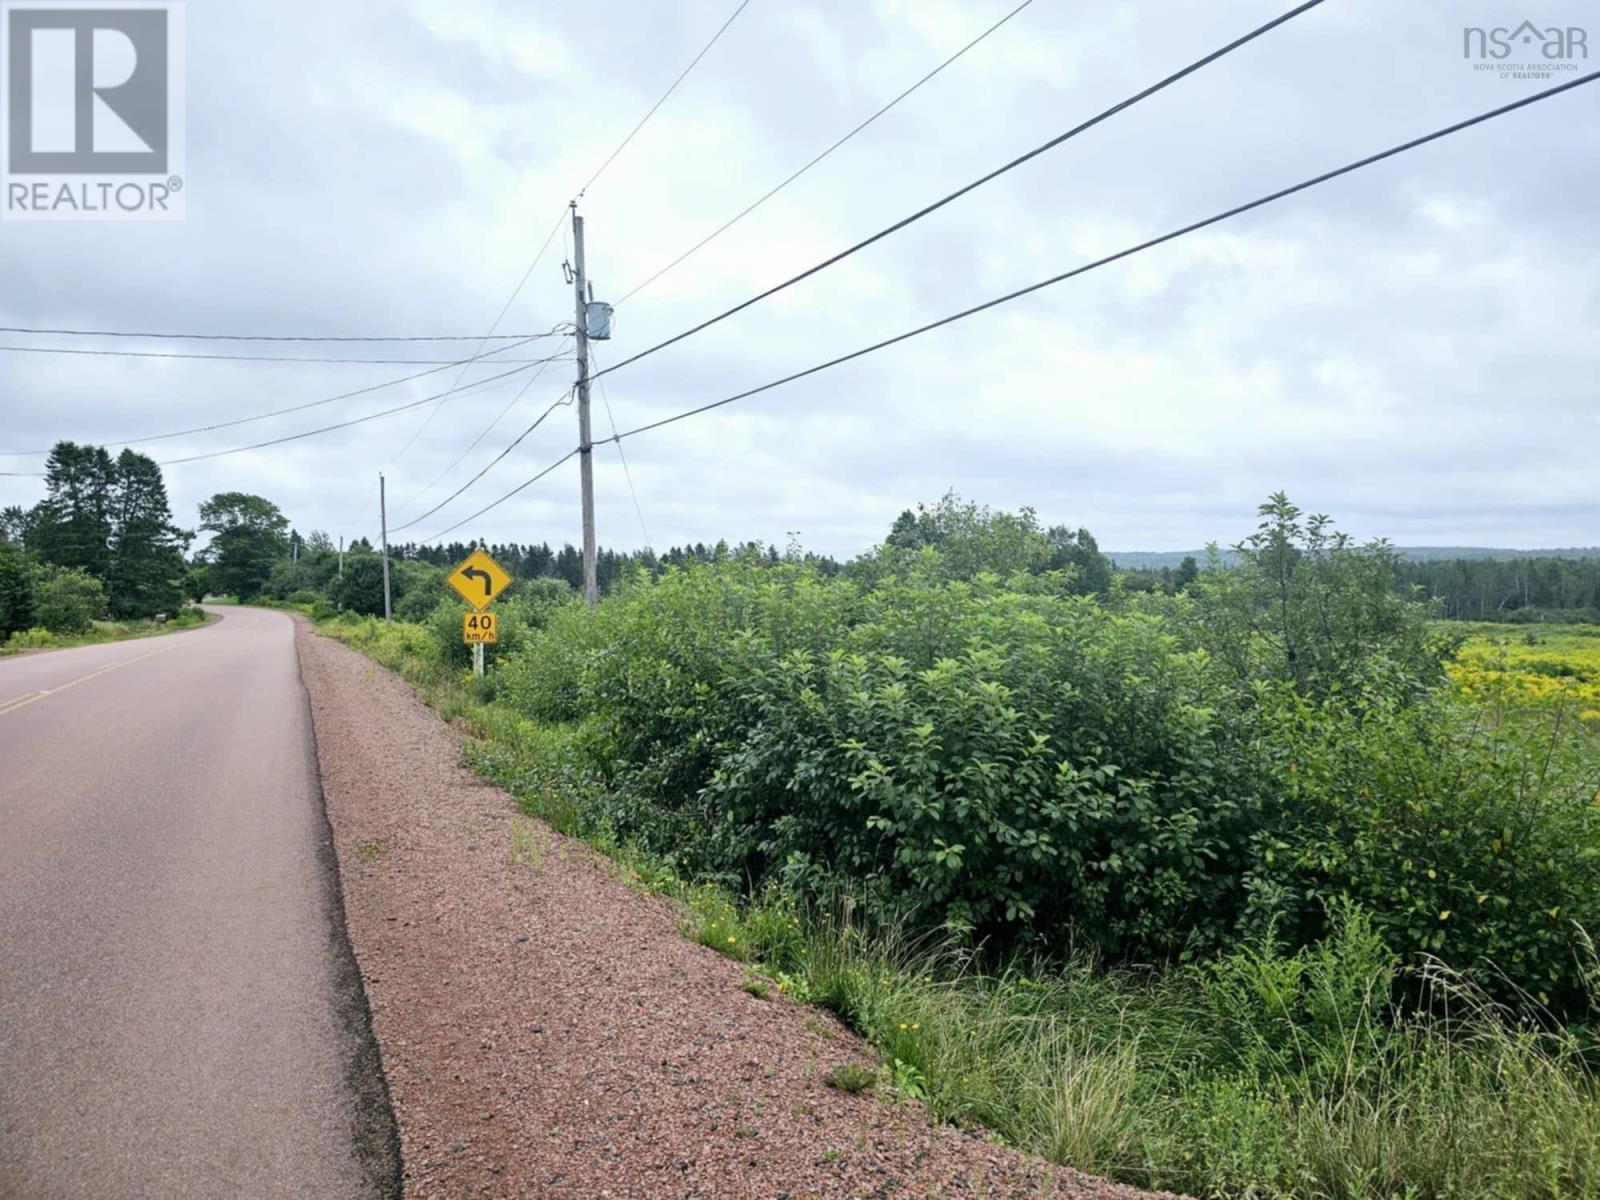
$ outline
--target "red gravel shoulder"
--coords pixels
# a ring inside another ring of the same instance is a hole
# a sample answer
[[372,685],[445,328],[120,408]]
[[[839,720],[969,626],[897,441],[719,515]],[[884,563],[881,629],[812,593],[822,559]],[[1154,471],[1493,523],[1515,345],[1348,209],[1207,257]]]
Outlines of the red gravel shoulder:
[[920,1108],[837,1092],[822,1082],[836,1064],[876,1062],[870,1049],[820,1010],[744,993],[741,966],[681,936],[675,907],[631,888],[592,850],[518,814],[512,798],[459,766],[459,737],[390,673],[301,623],[297,634],[303,676],[311,698],[328,817],[334,831],[350,937],[362,973],[402,1142],[406,1197],[723,1197],[1052,1196],[1120,1200],[1149,1195],[1046,1163],[927,1120]]

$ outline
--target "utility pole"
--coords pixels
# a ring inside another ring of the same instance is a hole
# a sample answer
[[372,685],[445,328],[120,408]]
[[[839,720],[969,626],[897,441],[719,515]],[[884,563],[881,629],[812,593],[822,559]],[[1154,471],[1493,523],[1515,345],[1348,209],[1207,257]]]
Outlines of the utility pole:
[[344,536],[341,534],[339,545],[338,573],[341,578],[344,573]]
[[380,510],[382,534],[382,548],[385,624],[392,622],[392,611],[390,581],[389,546],[387,539],[386,499],[384,475],[380,471]]
[[596,548],[588,355],[588,301],[582,216],[578,216],[575,199],[571,204],[574,251],[573,266],[576,312],[577,401],[579,421],[579,443],[583,544],[583,572],[585,600],[591,610],[597,602]]

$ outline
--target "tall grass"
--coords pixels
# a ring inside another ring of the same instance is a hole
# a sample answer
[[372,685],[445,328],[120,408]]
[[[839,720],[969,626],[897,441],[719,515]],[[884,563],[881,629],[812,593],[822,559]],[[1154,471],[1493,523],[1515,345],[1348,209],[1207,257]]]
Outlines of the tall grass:
[[1210,964],[1157,973],[1109,970],[1087,958],[985,971],[976,955],[905,944],[891,933],[867,933],[839,920],[807,922],[800,955],[789,942],[769,947],[746,925],[720,920],[739,944],[796,983],[795,991],[838,1012],[885,1056],[914,1070],[935,1116],[986,1130],[1047,1159],[1130,1182],[1211,1196],[1367,1198],[1372,1197],[1584,1197],[1600,1193],[1600,1091],[1578,1035],[1519,1023],[1470,981],[1435,963],[1428,984],[1438,1003],[1427,1015],[1400,1012],[1389,1000],[1395,965],[1359,911],[1350,911],[1329,940],[1291,956],[1265,946],[1240,950]]

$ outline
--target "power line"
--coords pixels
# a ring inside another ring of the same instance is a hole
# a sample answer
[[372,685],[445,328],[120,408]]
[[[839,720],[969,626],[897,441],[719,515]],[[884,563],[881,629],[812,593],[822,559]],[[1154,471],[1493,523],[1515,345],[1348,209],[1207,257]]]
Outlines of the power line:
[[[211,459],[287,443],[350,427],[420,407],[429,403],[440,402],[455,394],[483,387],[529,370],[530,366],[518,366],[509,371],[456,388],[452,388],[418,400],[334,424],[252,444],[161,461],[158,465],[163,467]],[[46,476],[42,472],[22,473],[8,472],[3,474],[13,477],[42,478]],[[114,445],[126,445],[139,443],[108,443]],[[240,422],[222,423],[226,425],[244,423]],[[262,418],[245,418],[246,421]]]
[[[775,388],[907,340],[1186,235],[1476,125],[1600,79],[1598,71],[1488,111],[1366,157],[1094,261],[901,334],[746,391],[594,442],[596,445],[623,440]],[[576,447],[513,490],[465,520],[424,541],[432,541],[481,516],[544,477],[580,452]]]
[[[453,362],[408,375],[320,399],[248,416],[186,429],[122,439],[106,440],[105,445],[127,446],[139,445],[220,430],[293,413],[386,389],[435,374],[463,363]],[[51,454],[51,449],[24,451],[0,451],[0,457],[41,457]],[[472,362],[491,358],[526,343],[514,343],[463,361]]]
[[[461,365],[462,359],[365,358],[215,354],[94,349],[61,347],[31,347],[0,344],[0,352],[84,356],[181,360],[234,361],[260,363],[363,365],[434,365],[446,367]],[[500,362],[524,364],[545,361],[541,359],[499,359]]]
[[483,387],[530,369],[527,365],[456,388],[452,388],[418,400],[337,423],[248,445],[197,454],[163,461],[157,465],[168,466],[206,460],[283,444],[354,426],[417,408],[430,403],[441,402],[453,395]]
[[972,191],[1146,99],[1296,17],[1320,5],[1325,0],[1306,0],[1298,6],[1048,141],[800,273],[723,312],[614,364],[603,373],[611,373],[698,333],[816,274],[929,215]]
[[532,340],[554,336],[554,332],[491,335],[362,336],[219,334],[94,330],[0,326],[0,333],[154,340],[193,340],[202,341],[336,343],[407,342],[446,342],[488,340]]
[[[747,6],[750,0],[742,0],[735,10],[644,116],[603,162],[578,192],[580,198],[620,154],[722,36],[725,31]],[[544,256],[557,231],[563,227],[568,212],[564,207],[539,249],[490,328],[490,335],[498,328]],[[418,427],[400,450],[388,463],[391,467],[406,454],[440,411],[436,407]],[[426,494],[427,488],[417,495]]]
[[[552,403],[526,428],[476,474],[433,508],[406,523],[392,527],[391,532],[398,532],[414,526],[441,510],[474,485],[539,427],[556,409],[567,402],[572,391],[571,387],[562,396]],[[518,393],[518,398],[528,388],[526,383]]]
[[837,366],[1009,302],[1221,222],[1521,108],[1599,79],[1597,71],[1456,123],[1182,227],[1146,241],[895,336],[746,391],[650,423],[597,442],[619,441],[727,405]]
[[[536,254],[484,337],[475,351],[474,359],[483,356],[483,347],[494,334],[525,286],[547,250],[556,232],[560,228],[565,217],[565,208],[544,240]],[[429,425],[438,411],[435,407],[412,434],[400,451],[390,459],[389,465],[393,466],[404,456]],[[467,371],[468,366],[464,365],[453,385],[458,388]]]
[[741,0],[732,13],[712,37],[622,141],[600,165],[578,192],[578,198],[582,197],[629,144],[694,69],[748,5],[749,0]]
[[[604,382],[600,381],[598,385],[615,445],[639,524],[645,548],[650,550],[652,543],[628,462],[620,440],[616,437],[617,429]],[[590,343],[590,362],[598,364]]]
[[[406,501],[407,508],[429,492],[442,480],[474,449],[478,446],[522,398],[547,368],[547,363],[534,372],[494,418],[462,452],[424,487]],[[572,339],[562,342],[562,352]]]
[[574,457],[579,453],[579,449],[575,447],[560,458],[512,490],[470,516],[443,530],[422,540],[424,543],[434,541],[477,519],[540,480]]
[[618,307],[674,269],[805,174],[954,63],[1028,7],[1034,0],[1023,0],[1017,6],[829,146],[738,213],[622,296],[616,303]]

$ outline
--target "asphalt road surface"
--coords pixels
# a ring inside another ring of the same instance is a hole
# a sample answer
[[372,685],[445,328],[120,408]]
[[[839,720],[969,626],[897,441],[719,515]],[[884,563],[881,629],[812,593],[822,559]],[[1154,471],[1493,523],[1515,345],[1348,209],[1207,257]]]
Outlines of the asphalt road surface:
[[0,1198],[361,1197],[394,1194],[398,1165],[392,1120],[342,919],[307,705],[286,615],[231,607],[222,622],[193,632],[0,660]]

